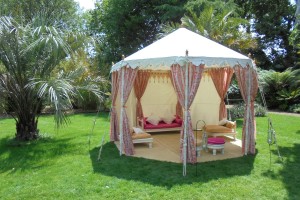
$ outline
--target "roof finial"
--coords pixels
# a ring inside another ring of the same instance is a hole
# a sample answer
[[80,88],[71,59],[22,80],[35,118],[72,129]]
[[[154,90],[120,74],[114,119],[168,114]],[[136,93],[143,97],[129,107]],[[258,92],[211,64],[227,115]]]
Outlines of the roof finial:
[[185,53],[187,57],[189,52],[187,49]]
[[249,51],[248,56],[250,59],[253,59],[253,57],[251,53]]
[[123,56],[122,54],[122,60],[126,59],[125,58],[124,54]]

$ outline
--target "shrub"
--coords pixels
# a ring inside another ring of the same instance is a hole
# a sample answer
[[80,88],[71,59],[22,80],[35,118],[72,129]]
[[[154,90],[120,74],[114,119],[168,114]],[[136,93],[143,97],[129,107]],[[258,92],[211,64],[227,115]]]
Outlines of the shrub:
[[290,106],[288,110],[288,111],[296,113],[300,113],[300,104],[295,104],[291,106]]
[[103,103],[104,111],[108,111],[106,112],[110,111],[110,110],[112,103],[111,98],[109,97],[105,99]]
[[255,104],[255,108],[254,106],[255,110],[255,116],[258,117],[262,117],[266,116],[266,110],[264,106],[263,108],[263,106],[259,104]]
[[245,108],[243,103],[239,103],[241,104],[237,104],[232,107],[233,108],[228,109],[228,111],[231,116],[232,119],[241,118],[244,116],[244,110]]
[[[233,119],[242,118],[244,117],[245,105],[244,103],[239,103],[241,104],[234,105],[233,108],[229,109],[228,112],[230,112],[232,120]],[[266,110],[263,106],[259,104],[255,104],[254,108],[255,112],[255,116],[258,117],[265,116],[266,114]]]
[[81,98],[77,99],[78,100],[73,101],[73,104],[74,108],[85,110],[97,110],[99,106],[99,99],[94,95],[90,93],[92,92],[85,91],[81,91]]
[[267,103],[270,108],[278,108],[281,110],[285,111],[288,109],[288,105],[294,104],[299,102],[300,94],[299,86],[300,83],[299,78],[300,70],[292,70],[292,68],[289,68],[282,72],[279,72],[262,70],[258,71],[259,75],[259,80],[263,88],[263,89]]

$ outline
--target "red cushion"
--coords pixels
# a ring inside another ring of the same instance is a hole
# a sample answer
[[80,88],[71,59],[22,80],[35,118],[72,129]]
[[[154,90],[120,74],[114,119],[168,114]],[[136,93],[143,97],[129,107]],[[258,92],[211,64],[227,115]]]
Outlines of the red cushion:
[[183,123],[182,119],[178,118],[177,117],[174,121],[174,122],[179,124],[182,125],[182,121]]
[[180,116],[176,115],[176,117],[174,121],[174,122],[179,124],[182,125],[183,121]]
[[207,141],[208,144],[224,144],[225,142],[224,138],[208,138]]

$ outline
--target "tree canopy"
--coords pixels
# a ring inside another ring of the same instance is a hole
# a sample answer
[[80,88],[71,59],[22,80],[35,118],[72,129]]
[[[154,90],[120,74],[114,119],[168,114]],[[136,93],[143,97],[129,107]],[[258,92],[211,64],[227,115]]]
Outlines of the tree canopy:
[[91,20],[89,26],[93,34],[97,36],[99,40],[98,53],[99,64],[104,68],[109,68],[112,62],[120,60],[122,54],[129,55],[134,52],[153,42],[161,33],[167,29],[171,30],[179,26],[175,23],[181,23],[188,28],[245,54],[252,53],[258,65],[265,69],[283,70],[289,67],[294,67],[297,57],[295,46],[291,44],[290,36],[295,26],[295,19],[296,6],[291,4],[290,0],[272,0],[260,1],[228,0],[224,1],[216,0],[175,0],[153,1],[115,0],[99,0],[96,5],[96,9],[91,12]]
[[241,16],[248,20],[252,24],[248,28],[248,32],[255,34],[258,39],[258,48],[253,50],[253,54],[256,58],[260,67],[267,69],[272,68],[278,70],[283,70],[287,68],[295,66],[296,56],[295,48],[290,43],[290,39],[289,39],[295,24],[295,15],[296,7],[288,0],[266,0],[262,1],[240,0],[234,0],[241,8]]
[[154,41],[162,23],[167,21],[170,22],[178,22],[183,14],[183,6],[186,1],[178,0],[166,0],[162,1],[160,0],[146,1],[124,0],[104,0],[102,1],[97,1],[96,8],[92,13],[92,17],[90,23],[90,29],[95,36],[97,36],[99,44],[98,54],[100,63],[104,68],[109,68],[112,62],[118,61],[122,55],[128,55],[150,44]]
[[44,21],[48,23],[54,24],[58,27],[66,28],[69,29],[74,28],[78,28],[78,24],[83,25],[80,21],[81,19],[78,14],[79,8],[78,4],[73,0],[23,0],[0,0],[0,14],[3,16],[12,16],[18,23],[22,23],[26,24],[32,22],[32,20],[38,16],[42,19],[48,19]]
[[[201,4],[196,4],[193,2],[188,2],[185,7],[187,11],[186,15],[181,19],[181,25],[208,38],[242,53],[248,54],[250,48],[256,48],[256,39],[254,38],[247,32],[242,30],[243,27],[247,26],[248,21],[239,17],[237,13],[238,9],[237,5],[232,1],[225,2],[221,1],[216,1],[214,2],[204,2]],[[172,29],[167,28],[168,31]]]

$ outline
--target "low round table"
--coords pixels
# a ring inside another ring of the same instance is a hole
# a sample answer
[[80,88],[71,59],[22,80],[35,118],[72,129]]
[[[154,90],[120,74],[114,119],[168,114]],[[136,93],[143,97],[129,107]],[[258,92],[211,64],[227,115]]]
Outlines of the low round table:
[[222,154],[224,154],[224,149],[225,139],[221,138],[208,138],[207,141],[207,147],[208,149],[212,149],[213,151],[213,155],[216,155],[216,150],[221,149]]

